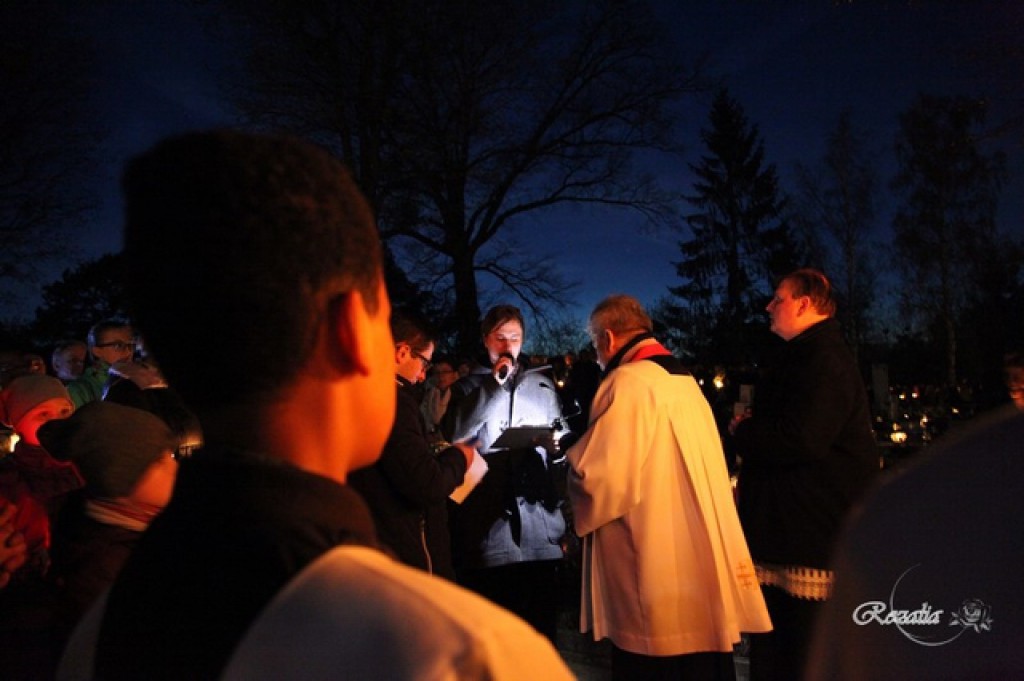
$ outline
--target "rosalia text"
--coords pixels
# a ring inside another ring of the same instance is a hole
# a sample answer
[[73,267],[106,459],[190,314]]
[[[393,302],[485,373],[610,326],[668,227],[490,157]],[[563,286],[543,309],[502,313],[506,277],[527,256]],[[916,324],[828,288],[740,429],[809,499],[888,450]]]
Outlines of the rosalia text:
[[889,610],[887,605],[881,601],[870,601],[861,604],[853,611],[852,618],[856,624],[863,626],[873,623],[884,625],[896,625],[900,626],[911,625],[935,625],[940,624],[940,617],[944,611],[940,609],[935,610],[925,601],[918,610]]

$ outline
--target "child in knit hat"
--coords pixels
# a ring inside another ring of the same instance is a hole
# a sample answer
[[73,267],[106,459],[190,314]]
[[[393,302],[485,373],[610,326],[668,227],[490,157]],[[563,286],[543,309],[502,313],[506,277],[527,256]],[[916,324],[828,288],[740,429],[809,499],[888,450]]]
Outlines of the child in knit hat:
[[0,460],[0,496],[17,506],[18,514],[14,522],[15,528],[24,536],[29,552],[29,564],[35,572],[45,572],[48,562],[47,552],[50,541],[50,524],[69,493],[82,487],[83,482],[73,464],[56,461],[40,446],[37,434],[40,427],[48,421],[67,418],[72,414],[74,407],[69,395],[62,383],[54,377],[39,375],[25,375],[12,380],[0,393],[0,421],[12,427],[19,439],[12,452]]
[[178,450],[179,438],[163,420],[150,412],[107,401],[95,401],[82,406],[70,418],[46,423],[39,431],[39,440],[56,459],[74,462],[86,483],[81,503],[68,506],[54,531],[51,575],[60,589],[53,619],[55,640],[62,642],[92,603],[113,581],[148,525],[169,501],[178,468],[174,453]]

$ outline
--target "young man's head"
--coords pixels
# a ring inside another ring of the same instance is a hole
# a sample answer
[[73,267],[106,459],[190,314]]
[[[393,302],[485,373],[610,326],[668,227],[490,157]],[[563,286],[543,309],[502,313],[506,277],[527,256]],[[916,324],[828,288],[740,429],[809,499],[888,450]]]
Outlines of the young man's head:
[[484,345],[490,360],[493,364],[501,355],[508,355],[517,360],[521,351],[525,334],[525,323],[521,312],[517,307],[510,305],[497,305],[488,311],[481,322],[481,329]]
[[132,359],[136,343],[132,327],[126,322],[115,319],[107,319],[97,323],[89,330],[87,339],[90,352],[94,358],[109,365],[121,361],[128,361]]
[[386,437],[394,407],[392,343],[387,321],[390,309],[381,274],[381,248],[371,212],[346,169],[324,150],[295,138],[217,131],[191,134],[167,140],[128,164],[123,181],[126,205],[124,248],[131,307],[139,328],[169,381],[199,414],[226,407],[267,408],[290,396],[298,380],[319,388],[322,399],[335,401],[339,379],[361,380],[366,406],[349,405],[350,409],[367,409],[368,437],[382,429],[381,444]]
[[88,351],[86,343],[80,340],[65,340],[59,342],[54,348],[51,358],[51,364],[56,377],[65,382],[73,380],[81,376],[84,370]]
[[447,357],[442,357],[432,361],[432,368],[430,372],[434,385],[439,389],[443,391],[451,387],[460,376],[456,368],[453,360]]
[[433,335],[424,321],[411,314],[401,311],[395,311],[391,318],[391,331],[395,345],[395,369],[397,374],[411,383],[418,383],[424,380],[430,368],[435,346]]
[[828,279],[822,272],[808,267],[793,272],[783,277],[766,309],[771,318],[771,331],[785,340],[789,341],[810,327],[830,317],[835,313],[836,305]]

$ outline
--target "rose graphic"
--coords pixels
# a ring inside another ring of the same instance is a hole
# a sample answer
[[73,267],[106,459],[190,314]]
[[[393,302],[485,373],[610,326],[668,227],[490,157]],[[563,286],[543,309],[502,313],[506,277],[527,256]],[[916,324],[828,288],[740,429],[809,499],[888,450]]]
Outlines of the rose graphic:
[[958,625],[964,628],[970,628],[977,632],[990,630],[992,623],[989,606],[979,599],[966,599],[961,605],[959,611],[952,614],[950,626],[954,626]]

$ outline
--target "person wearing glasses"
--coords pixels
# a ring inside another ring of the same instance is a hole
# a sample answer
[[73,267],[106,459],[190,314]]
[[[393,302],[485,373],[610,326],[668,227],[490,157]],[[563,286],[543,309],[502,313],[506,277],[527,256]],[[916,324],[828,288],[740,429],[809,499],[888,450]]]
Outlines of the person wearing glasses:
[[429,380],[425,382],[425,387],[423,399],[421,403],[421,411],[425,420],[429,436],[435,439],[442,437],[440,433],[441,422],[447,409],[451,394],[451,387],[459,377],[454,362],[449,358],[443,357],[432,363]]
[[134,354],[136,343],[132,327],[125,321],[114,319],[106,319],[95,324],[89,331],[87,339],[88,348],[92,363],[84,371],[80,377],[68,383],[67,387],[76,408],[80,407],[89,402],[102,399],[110,374],[111,366],[116,363],[130,361]]
[[564,503],[565,458],[551,437],[543,443],[498,447],[494,444],[506,429],[517,426],[552,426],[562,418],[559,398],[546,366],[530,368],[520,357],[525,337],[525,325],[520,309],[510,305],[499,305],[487,311],[481,323],[484,353],[468,375],[455,382],[443,428],[449,442],[474,441],[488,465],[488,472],[460,505],[451,508],[453,557],[459,583],[520,615],[553,642],[557,628],[558,572],[563,556],[561,541],[567,526],[562,511]]
[[391,329],[395,342],[395,367],[397,394],[395,421],[380,458],[375,464],[352,473],[348,480],[370,507],[380,539],[404,563],[454,581],[455,575],[452,565],[446,499],[463,481],[467,469],[477,454],[470,445],[463,443],[448,446],[434,456],[420,412],[417,385],[423,381],[430,368],[435,345],[425,323],[405,312],[394,312],[391,319]]
[[[195,412],[203,426],[203,446],[180,462],[171,500],[146,531],[109,589],[80,621],[65,650],[57,679],[383,679],[446,678],[569,679],[570,673],[552,646],[523,622],[455,584],[404,565],[381,552],[372,517],[362,497],[347,484],[352,471],[374,464],[391,431],[396,407],[395,370],[397,349],[388,323],[391,308],[384,280],[380,240],[371,209],[344,165],[323,148],[293,137],[220,130],[172,136],[129,162],[123,177],[125,288],[132,316],[168,381]],[[209,350],[210,337],[233,349],[230,363]]]

